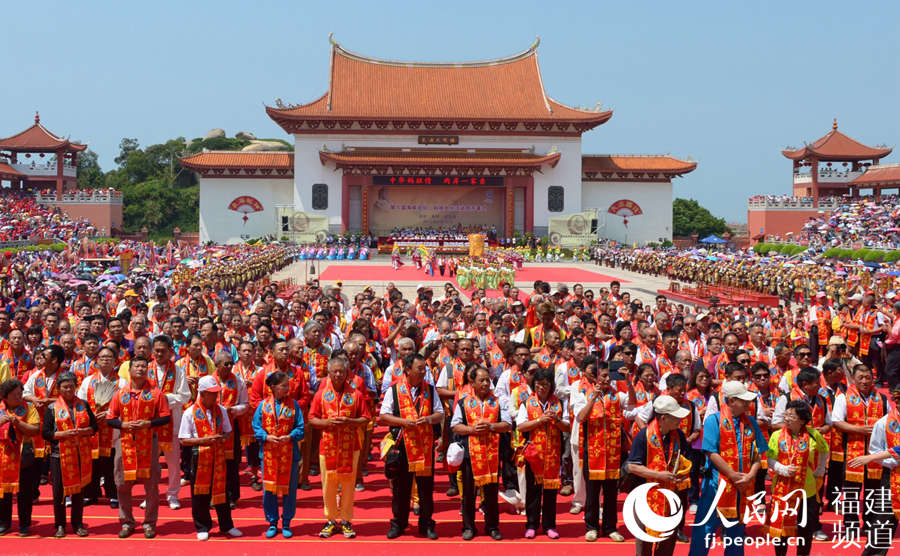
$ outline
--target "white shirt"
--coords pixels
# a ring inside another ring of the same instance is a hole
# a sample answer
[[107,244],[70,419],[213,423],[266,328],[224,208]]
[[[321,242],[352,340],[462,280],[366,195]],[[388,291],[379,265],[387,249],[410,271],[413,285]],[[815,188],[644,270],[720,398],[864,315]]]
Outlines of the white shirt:
[[[185,375],[184,368],[175,365],[175,371],[173,392],[165,394],[167,403],[171,412],[178,411],[180,413],[183,406],[191,400],[191,391]],[[156,370],[148,368],[148,374],[155,373],[156,384],[160,385],[165,383],[166,368],[157,366]],[[173,422],[176,417],[173,416]]]
[[[587,396],[580,391],[580,380],[572,385],[571,390],[570,399],[572,407],[572,412],[575,417],[575,422],[572,427],[572,431],[570,435],[570,443],[574,446],[578,446],[579,430],[582,422],[577,418],[579,414],[587,405]],[[623,410],[623,416],[626,411],[633,411],[634,409],[628,402],[628,393],[617,392],[617,396],[620,404]],[[629,417],[625,416],[626,420]]]
[[[776,402],[771,421],[771,425],[778,425],[784,423],[784,413],[789,399],[788,395],[780,395]],[[831,411],[826,405],[825,426],[833,426],[833,416]],[[809,404],[809,401],[805,395],[803,400]],[[835,407],[837,403],[837,399],[835,400]]]
[[[463,414],[458,403],[454,407],[453,415],[451,421],[451,427],[464,422]],[[512,420],[505,407],[500,403],[500,422],[505,422],[513,425]]]
[[[185,411],[182,417],[178,437],[180,439],[198,438],[194,417],[194,411]],[[223,434],[227,434],[232,431],[232,427],[228,418],[227,411],[222,405],[216,405],[222,416],[222,430]],[[214,424],[213,419],[213,414],[212,410],[206,410],[207,421],[212,425]]]
[[[236,404],[232,407],[232,412],[237,416],[244,414],[249,408],[249,404],[248,391],[243,377],[238,374],[233,374],[236,382],[237,396]],[[211,376],[216,376],[218,381],[218,376],[214,374]]]
[[[33,371],[24,385],[23,396],[34,396],[34,383],[38,373]],[[59,375],[58,371],[54,376],[45,376],[46,391],[50,392]]]
[[[846,393],[841,393],[836,396],[833,408],[832,409],[832,418],[834,422],[846,422],[847,416],[847,408]],[[868,400],[863,398],[863,402],[867,407]],[[880,394],[873,390],[876,396],[880,396]],[[884,411],[888,411],[887,406]]]
[[[88,393],[90,382],[89,377],[92,375],[87,375],[82,382],[76,394],[78,398],[86,402],[88,401]],[[104,377],[100,372],[100,382],[117,382],[119,378],[114,368],[110,373],[108,377]]]
[[[382,378],[381,387],[381,393],[383,397],[389,389],[393,381],[395,368],[399,363],[393,363],[385,371]],[[424,378],[425,382],[429,384],[433,384],[433,379],[430,372],[426,372]]]
[[[873,454],[891,449],[893,447],[887,446],[886,431],[888,417],[886,414],[874,424],[869,443],[869,453]],[[893,457],[878,461],[882,466],[893,470],[900,462]]]
[[[519,407],[516,416],[516,421],[515,423],[517,427],[529,421],[526,404],[522,403]],[[562,412],[561,421],[569,424],[568,400],[564,399],[560,400],[562,407]],[[544,402],[540,404],[542,410],[546,411],[548,403]]]

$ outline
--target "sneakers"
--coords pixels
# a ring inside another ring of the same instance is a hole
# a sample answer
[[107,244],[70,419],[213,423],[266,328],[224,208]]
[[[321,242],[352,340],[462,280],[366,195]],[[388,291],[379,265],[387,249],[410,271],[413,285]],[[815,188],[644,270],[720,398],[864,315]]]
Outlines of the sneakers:
[[150,539],[154,538],[156,536],[156,532],[153,526],[149,525],[145,525],[143,528],[144,530],[144,534],[145,538]]
[[546,531],[546,533],[547,537],[551,539],[555,540],[559,538],[559,533],[554,529],[550,529]]
[[143,500],[139,506],[142,509],[146,509],[146,500]]
[[357,482],[355,486],[355,490],[356,492],[360,492],[364,491],[364,486],[363,482],[359,481],[361,482]]
[[87,530],[84,526],[81,526],[77,528],[75,532],[78,537],[87,537],[89,534]]
[[695,502],[694,504],[690,504],[689,509],[689,513],[694,514],[698,513],[697,512],[697,505]]
[[119,504],[117,499],[110,499],[109,503],[109,507],[112,509],[117,509],[119,508]]
[[594,542],[598,540],[598,532],[595,530],[589,530],[585,535],[585,541],[590,542]]
[[118,534],[118,537],[123,539],[131,536],[134,531],[134,526],[125,524],[122,527]]
[[573,494],[574,490],[572,485],[570,484],[566,484],[562,486],[563,487],[559,490],[559,494],[562,496],[569,496]]
[[285,525],[282,529],[282,534],[283,538],[292,538],[293,534],[289,526]]
[[467,541],[472,540],[475,536],[475,531],[471,529],[467,529],[463,531],[462,536],[462,540]]
[[197,533],[197,539],[200,541],[204,541],[208,540],[209,536],[209,532],[201,532]]
[[577,503],[573,503],[569,509],[569,513],[573,515],[577,515],[583,511],[583,507],[581,504]]
[[304,482],[300,484],[300,489],[304,491],[309,491],[311,490],[311,486],[308,482]]
[[616,531],[612,531],[614,532],[610,533],[609,538],[613,541],[619,543],[624,542],[625,539],[623,535],[622,535]]
[[499,530],[500,529],[494,529],[489,532],[489,534],[493,540],[498,541],[502,540],[502,535]]
[[267,530],[265,534],[266,539],[267,538],[274,538],[277,533],[277,529],[276,525],[270,525]]
[[394,539],[402,535],[403,531],[398,527],[392,524],[389,530],[386,535],[387,539]]
[[451,498],[454,497],[459,496],[460,493],[457,487],[451,486],[450,486],[446,492],[446,496]]
[[184,478],[183,477],[180,481],[180,486],[182,486],[182,487],[190,485],[190,481]]
[[356,537],[356,532],[352,528],[351,522],[343,521],[341,527],[344,538],[351,539]]
[[180,502],[176,499],[168,499],[168,504],[171,510],[177,510],[181,508]]
[[830,540],[830,537],[822,530],[817,530],[813,535],[813,539],[817,541],[826,541]]
[[328,521],[320,531],[318,536],[321,538],[330,538],[333,534],[337,532],[338,527],[335,521]]
[[529,539],[534,539],[536,535],[536,533],[535,529],[530,529],[530,528],[526,530],[524,534],[524,538]]
[[238,529],[233,527],[227,531],[227,536],[235,538],[244,536],[243,535],[243,533]]

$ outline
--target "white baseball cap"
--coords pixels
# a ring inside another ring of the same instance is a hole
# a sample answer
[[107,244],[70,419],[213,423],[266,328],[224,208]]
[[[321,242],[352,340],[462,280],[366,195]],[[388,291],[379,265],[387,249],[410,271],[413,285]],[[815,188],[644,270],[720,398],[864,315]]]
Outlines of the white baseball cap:
[[725,398],[738,398],[747,401],[752,401],[758,397],[755,393],[748,391],[744,383],[737,381],[726,381],[722,386],[722,393]]
[[197,388],[198,392],[211,392],[216,393],[221,391],[222,389],[214,376],[207,375],[199,379]]
[[656,398],[653,403],[653,408],[656,413],[669,415],[679,419],[683,419],[689,415],[690,411],[679,404],[672,396],[666,395],[661,395]]

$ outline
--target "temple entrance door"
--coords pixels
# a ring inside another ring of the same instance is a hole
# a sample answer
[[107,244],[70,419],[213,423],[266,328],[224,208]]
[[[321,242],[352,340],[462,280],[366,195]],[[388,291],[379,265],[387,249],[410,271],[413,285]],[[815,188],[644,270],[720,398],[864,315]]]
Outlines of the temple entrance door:
[[525,188],[521,187],[516,187],[514,190],[514,217],[513,221],[514,225],[514,229],[524,234],[525,228]]
[[361,230],[362,226],[362,197],[361,186],[356,185],[354,186],[349,186],[349,211],[347,227],[348,231],[356,232]]

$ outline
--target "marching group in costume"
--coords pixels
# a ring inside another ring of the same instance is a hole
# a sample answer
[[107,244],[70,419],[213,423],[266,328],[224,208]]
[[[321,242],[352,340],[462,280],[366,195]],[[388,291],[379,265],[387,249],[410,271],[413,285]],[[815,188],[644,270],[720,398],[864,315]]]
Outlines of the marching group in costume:
[[[584,540],[628,540],[617,514],[617,499],[639,482],[654,482],[673,492],[698,526],[684,524],[658,542],[635,541],[637,554],[671,555],[677,542],[690,542],[691,555],[706,554],[708,535],[743,536],[745,510],[766,508],[770,536],[804,538],[796,552],[809,555],[811,541],[829,538],[818,516],[850,491],[859,498],[886,487],[893,512],[900,514],[900,441],[899,388],[885,395],[876,388],[885,366],[867,354],[880,333],[889,353],[900,343],[900,303],[886,311],[866,299],[843,327],[815,318],[806,327],[829,326],[829,336],[819,350],[780,335],[766,310],[733,308],[700,313],[658,297],[652,306],[630,298],[616,282],[598,291],[536,282],[529,296],[504,283],[498,298],[476,294],[467,302],[449,282],[438,297],[423,285],[410,300],[390,284],[383,296],[368,287],[348,300],[338,286],[324,290],[313,282],[286,292],[249,281],[226,292],[206,284],[159,287],[149,299],[130,289],[92,306],[79,296],[51,308],[49,299],[37,299],[34,313],[14,306],[0,316],[0,532],[30,535],[32,506],[42,481],[52,485],[55,537],[90,534],[83,520],[84,506],[102,502],[118,510],[121,536],[156,537],[160,502],[177,511],[187,499],[198,540],[207,540],[214,525],[227,537],[243,536],[230,515],[240,502],[241,482],[261,494],[266,537],[291,538],[299,491],[311,490],[309,477],[320,476],[323,518],[319,537],[354,537],[354,493],[365,490],[369,464],[379,446],[392,493],[388,539],[406,534],[413,512],[421,536],[435,540],[434,501],[439,495],[460,499],[461,538],[517,536],[559,538],[558,501],[568,499],[570,515],[584,514]],[[805,525],[784,510],[786,495],[800,491],[810,519]],[[670,515],[676,501],[653,489],[646,501],[657,515]],[[863,514],[844,513],[845,524],[872,534],[874,518]],[[502,521],[505,510],[525,515],[521,531]],[[165,500],[160,497],[161,460],[166,466]],[[136,510],[134,486],[143,489],[143,501]],[[436,492],[438,479],[448,483],[447,492]]]

